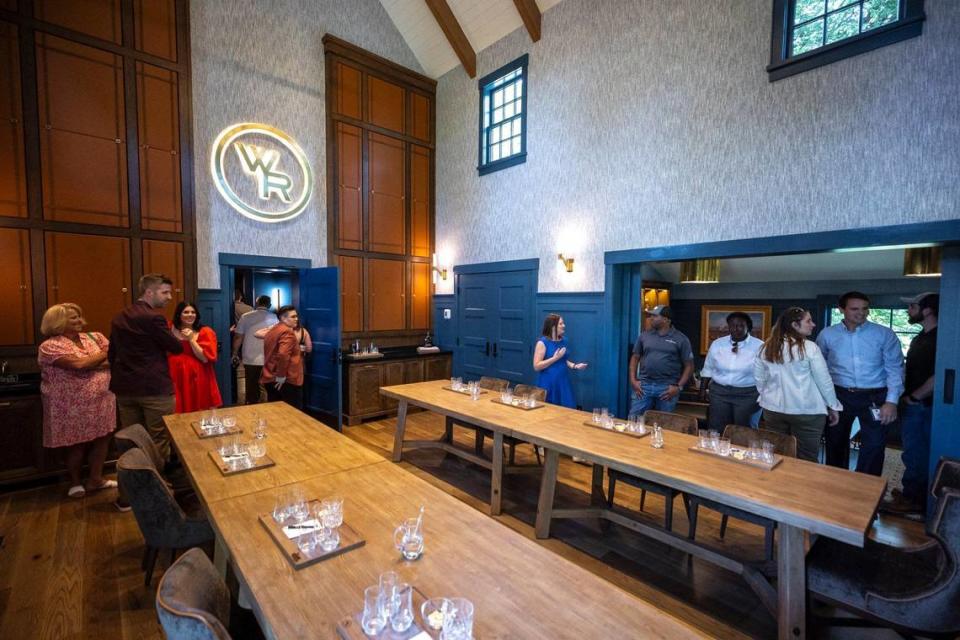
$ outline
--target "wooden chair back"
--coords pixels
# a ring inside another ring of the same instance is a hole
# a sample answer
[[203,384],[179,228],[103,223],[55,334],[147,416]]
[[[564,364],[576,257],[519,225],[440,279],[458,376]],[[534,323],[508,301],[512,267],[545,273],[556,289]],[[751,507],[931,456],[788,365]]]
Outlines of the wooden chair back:
[[546,398],[546,390],[535,385],[517,384],[514,389],[514,395],[521,396],[532,395],[536,401],[544,402]]
[[698,425],[696,417],[681,414],[652,410],[648,410],[644,415],[644,423],[649,429],[655,421],[662,429],[692,435],[698,434]]
[[751,440],[766,440],[774,444],[775,452],[783,456],[795,458],[797,454],[797,440],[795,436],[789,435],[766,429],[755,430],[750,427],[730,424],[726,426],[722,436],[729,439],[732,445],[740,447],[748,447]]
[[480,388],[497,392],[505,390],[509,384],[508,380],[492,377],[484,376],[480,378],[479,384]]

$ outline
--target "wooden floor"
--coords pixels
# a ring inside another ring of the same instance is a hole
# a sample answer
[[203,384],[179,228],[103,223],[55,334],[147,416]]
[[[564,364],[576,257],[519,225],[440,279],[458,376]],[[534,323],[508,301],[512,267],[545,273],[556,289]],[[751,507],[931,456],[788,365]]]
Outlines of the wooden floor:
[[[0,495],[0,638],[109,638],[113,640],[146,640],[163,637],[154,612],[155,586],[168,559],[160,558],[152,587],[144,587],[140,562],[144,544],[132,513],[119,513],[112,505],[115,492],[107,491],[79,500],[65,499],[66,483]],[[741,578],[611,524],[603,535],[594,522],[556,521],[552,538],[540,544],[717,638],[775,638],[776,625]],[[415,451],[405,455],[404,468],[480,510],[488,513],[489,472],[437,451]],[[504,514],[496,520],[532,540],[539,476],[509,476],[504,485]],[[749,558],[762,557],[762,529],[731,519],[725,542],[718,538],[719,517],[706,510],[701,516],[697,538]],[[557,504],[587,504],[590,467],[562,459]],[[387,457],[392,450],[394,418],[345,428],[345,434]],[[922,535],[922,525],[893,518],[880,522],[871,535],[889,542],[908,542]],[[437,437],[443,432],[441,417],[423,412],[409,415],[407,436],[413,439]],[[877,639],[897,637],[874,631],[837,630],[827,637]],[[636,510],[640,492],[618,484],[617,503]],[[657,496],[648,496],[645,516],[662,523],[663,501]],[[240,615],[233,623],[256,637],[252,617]],[[675,528],[685,532],[687,523],[679,500],[675,508]],[[458,428],[455,440],[466,447],[472,446],[472,435]],[[531,446],[517,448],[522,462],[535,462]]]

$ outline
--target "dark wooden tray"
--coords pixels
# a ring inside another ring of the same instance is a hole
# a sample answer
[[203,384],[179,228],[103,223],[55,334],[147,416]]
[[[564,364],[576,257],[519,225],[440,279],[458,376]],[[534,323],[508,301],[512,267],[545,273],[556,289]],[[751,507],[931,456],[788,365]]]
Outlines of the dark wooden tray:
[[231,428],[223,431],[222,433],[213,433],[205,432],[201,427],[199,421],[190,422],[195,432],[200,439],[212,438],[217,437],[221,437],[243,433],[243,429],[238,424]]
[[526,411],[542,408],[546,404],[543,402],[538,400],[534,407],[529,407],[518,404],[507,403],[503,402],[500,398],[493,398],[492,402],[506,406]]
[[287,559],[295,569],[299,570],[316,563],[342,554],[365,545],[365,541],[356,530],[351,527],[344,521],[338,529],[340,537],[340,546],[330,551],[324,551],[318,546],[309,556],[301,552],[297,544],[297,538],[288,538],[283,529],[273,518],[271,514],[261,514],[258,519],[266,529]]
[[411,640],[421,633],[425,633],[431,638],[438,637],[439,630],[434,631],[428,628],[422,619],[421,610],[422,605],[428,598],[414,586],[412,595],[414,614],[414,622],[406,632],[396,633],[390,627],[388,622],[386,627],[376,636],[369,636],[364,633],[361,622],[362,616],[362,611],[349,618],[342,619],[337,625],[337,635],[343,640],[366,640],[372,637],[381,640]]
[[276,464],[270,457],[266,455],[256,460],[253,466],[234,469],[224,462],[218,451],[212,450],[207,453],[211,459],[224,476],[229,476],[270,467]]
[[711,450],[702,449],[697,446],[692,446],[688,450],[701,454],[707,455],[724,460],[745,465],[767,471],[769,471],[773,469],[782,462],[784,456],[777,454],[774,455],[774,462],[769,463],[753,459],[739,458],[734,455],[734,451],[741,451],[745,453],[747,450],[737,447],[731,447],[731,454],[728,456],[723,456],[715,451]]
[[[584,421],[583,425],[601,430],[620,434],[636,438],[642,438],[650,435],[651,431],[652,430],[644,428],[645,430],[641,432],[632,432],[625,429],[621,431],[614,428],[607,429],[598,424],[591,421]],[[616,419],[613,424],[617,424]],[[624,424],[626,423],[620,422],[618,424]]]
[[[470,396],[470,392],[466,389],[460,390],[456,390],[448,386],[444,386],[446,387],[441,387],[445,390],[456,393],[461,395],[465,395]],[[488,393],[488,391],[481,389],[480,392],[481,395]]]

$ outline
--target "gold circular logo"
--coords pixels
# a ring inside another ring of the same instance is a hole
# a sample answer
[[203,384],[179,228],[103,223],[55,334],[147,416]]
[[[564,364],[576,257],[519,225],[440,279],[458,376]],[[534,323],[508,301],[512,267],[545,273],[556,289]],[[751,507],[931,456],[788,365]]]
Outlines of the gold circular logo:
[[313,192],[313,173],[307,157],[297,143],[285,133],[271,126],[258,123],[240,123],[224,129],[215,140],[211,155],[211,171],[218,191],[234,209],[246,217],[260,222],[275,223],[293,219],[303,211],[309,202]]

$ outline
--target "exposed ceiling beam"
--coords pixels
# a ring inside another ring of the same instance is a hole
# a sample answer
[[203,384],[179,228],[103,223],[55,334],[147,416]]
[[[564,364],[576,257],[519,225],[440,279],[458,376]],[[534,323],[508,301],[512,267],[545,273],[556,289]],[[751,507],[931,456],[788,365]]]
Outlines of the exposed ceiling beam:
[[469,77],[474,78],[476,74],[476,55],[469,41],[446,0],[424,0],[433,14],[451,46],[461,62]]
[[514,0],[514,3],[533,42],[537,42],[541,37],[541,13],[537,5],[535,0]]

